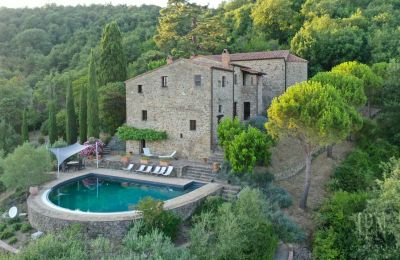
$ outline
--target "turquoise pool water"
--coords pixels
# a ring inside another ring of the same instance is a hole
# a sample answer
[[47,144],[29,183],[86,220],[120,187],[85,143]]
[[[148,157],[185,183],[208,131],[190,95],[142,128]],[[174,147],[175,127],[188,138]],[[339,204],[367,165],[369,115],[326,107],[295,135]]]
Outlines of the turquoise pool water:
[[48,199],[54,204],[63,208],[85,212],[94,212],[101,213],[120,212],[134,210],[137,203],[143,198],[148,197],[164,201],[180,196],[193,190],[203,185],[197,182],[193,182],[183,189],[179,187],[167,186],[156,183],[143,183],[127,179],[122,179],[91,174],[61,184],[53,188],[48,195]]

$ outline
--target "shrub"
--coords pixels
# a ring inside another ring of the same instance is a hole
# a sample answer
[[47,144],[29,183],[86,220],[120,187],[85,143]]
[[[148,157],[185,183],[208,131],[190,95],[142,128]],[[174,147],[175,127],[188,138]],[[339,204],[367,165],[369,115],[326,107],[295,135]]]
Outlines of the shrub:
[[0,232],[2,232],[7,226],[5,223],[0,223]]
[[59,138],[58,140],[54,142],[51,146],[51,148],[62,148],[68,146],[67,142],[62,138]]
[[23,223],[21,226],[20,230],[25,233],[26,232],[30,231],[32,228],[30,224],[28,223]]
[[[259,188],[264,187],[270,183],[274,180],[274,175],[269,172],[264,170],[265,169],[260,170],[256,168],[255,168],[252,173],[253,174],[250,174],[247,182],[248,182],[250,186],[256,187]],[[246,175],[242,176],[245,177]]]
[[139,202],[137,206],[137,209],[143,212],[143,221],[144,223],[142,233],[150,233],[154,228],[159,230],[172,239],[176,237],[179,226],[182,220],[172,212],[163,210],[163,201],[154,200],[150,197],[146,197]]
[[90,259],[100,259],[104,258],[105,255],[109,257],[112,253],[112,248],[111,242],[107,239],[101,236],[97,238],[93,240],[90,240],[89,245]]
[[335,244],[337,240],[337,236],[336,232],[331,229],[327,229],[329,230],[318,230],[315,234],[315,236],[313,246],[313,257],[316,259],[332,260],[341,259],[345,259],[338,248],[337,248]]
[[369,161],[368,154],[360,149],[356,149],[334,170],[332,183],[330,185],[333,190],[342,190],[352,192],[366,190],[373,183],[374,179],[373,174],[369,166]]
[[246,125],[249,126],[255,127],[256,128],[263,132],[266,132],[265,124],[267,121],[267,117],[260,115],[262,116],[256,116],[252,117],[248,120]]
[[248,129],[235,136],[233,140],[228,143],[229,150],[225,150],[226,156],[232,166],[232,168],[235,173],[239,173],[252,172],[256,164],[268,164],[271,154],[269,148],[272,144],[272,140],[270,136],[253,127],[249,127]]
[[45,137],[41,135],[38,139],[39,146],[40,145],[44,145],[45,143]]
[[0,239],[6,239],[12,237],[14,235],[14,231],[12,227],[9,226],[3,230],[0,234]]
[[304,232],[297,223],[296,223],[289,217],[283,213],[283,212],[271,205],[269,211],[267,214],[272,223],[273,228],[279,239],[285,242],[302,242],[306,237]]
[[146,224],[142,221],[136,221],[132,229],[128,233],[123,240],[123,256],[119,259],[175,259],[179,260],[190,259],[188,251],[184,248],[179,248],[174,246],[169,237],[164,235],[161,231],[156,228],[152,229],[148,234],[144,234],[140,231],[144,229]]
[[16,237],[11,237],[8,241],[8,243],[12,245],[16,243],[18,240]]
[[92,137],[90,137],[88,141],[84,142],[83,146],[84,145],[88,145],[88,147],[80,152],[80,156],[85,157],[91,156],[95,156],[96,154],[96,142],[97,144],[97,152],[102,155],[104,147],[104,143],[99,139],[96,139]]
[[269,200],[271,203],[276,204],[281,208],[287,208],[291,206],[293,202],[292,198],[286,190],[272,183],[268,183],[265,187],[261,189],[262,191]]
[[49,151],[47,151],[43,146],[36,149],[29,143],[25,143],[17,148],[16,148],[14,152],[8,155],[4,160],[4,173],[1,177],[1,181],[5,184],[7,188],[26,188],[33,185],[39,185],[49,180],[50,176],[46,174],[51,168],[51,163]]
[[20,223],[15,223],[11,225],[11,229],[14,231],[17,231],[21,229],[22,224]]
[[195,218],[195,222],[193,226],[189,232],[190,240],[190,244],[189,249],[192,255],[197,257],[197,259],[201,260],[216,259],[215,250],[209,249],[210,245],[216,245],[216,239],[214,235],[214,224],[217,212],[209,212],[205,211]]
[[219,207],[224,203],[224,199],[220,196],[208,196],[205,200],[196,210],[194,214],[195,216],[206,212],[215,213],[217,212]]
[[317,259],[325,259],[324,257],[332,256],[336,254],[336,251],[344,259],[352,258],[352,254],[358,246],[356,243],[356,238],[351,231],[356,228],[352,219],[354,214],[361,211],[366,207],[366,203],[368,196],[366,193],[335,192],[332,197],[324,202],[317,214],[316,221],[318,226],[318,230],[314,239],[313,249],[314,255]]
[[253,189],[246,188],[241,192],[237,201],[233,203],[223,203],[219,208],[218,212],[204,212],[197,218],[190,232],[191,242],[190,249],[194,257],[201,259],[272,259],[276,248],[278,240],[273,230],[272,224],[267,218],[265,214],[266,208],[266,203],[261,192]]
[[52,233],[46,235],[39,239],[35,240],[28,244],[28,246],[24,248],[18,256],[22,259],[88,259],[87,251],[86,253],[85,248],[85,241],[83,236],[79,225],[74,225],[69,228],[61,231],[57,235]]
[[359,245],[355,248],[357,252],[356,257],[359,259],[398,259],[399,255],[400,235],[400,198],[397,193],[400,189],[400,159],[394,160],[390,161],[391,166],[386,165],[387,169],[391,168],[391,172],[387,174],[383,180],[378,182],[377,188],[373,194],[372,199],[368,200],[367,204],[364,210],[356,215],[354,219],[356,227],[354,231]]

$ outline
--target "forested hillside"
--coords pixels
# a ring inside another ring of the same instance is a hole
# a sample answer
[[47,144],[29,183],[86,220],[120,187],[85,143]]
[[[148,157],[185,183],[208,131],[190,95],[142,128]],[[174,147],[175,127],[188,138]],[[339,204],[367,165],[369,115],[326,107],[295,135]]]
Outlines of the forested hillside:
[[[47,134],[46,121],[48,117],[47,104],[52,88],[56,104],[58,135],[65,137],[65,127],[66,81],[72,81],[76,112],[79,112],[79,92],[81,86],[86,86],[88,81],[88,59],[90,51],[93,47],[95,59],[99,59],[99,49],[102,33],[106,24],[115,20],[122,34],[123,50],[126,62],[128,78],[164,64],[166,56],[170,54],[176,57],[187,57],[193,54],[212,53],[219,53],[226,47],[231,52],[242,52],[281,49],[290,49],[294,53],[309,60],[310,76],[321,70],[327,70],[344,61],[355,60],[368,64],[380,62],[388,62],[399,57],[400,21],[400,2],[396,0],[360,0],[356,1],[334,0],[235,0],[221,4],[216,10],[190,3],[183,0],[169,0],[167,8],[161,9],[156,6],[129,7],[125,6],[99,5],[68,7],[49,5],[33,9],[0,9],[0,114],[4,132],[18,140],[21,125],[23,110],[27,108],[27,117],[30,130],[42,128],[42,133]],[[107,126],[101,126],[102,130],[107,130]]]

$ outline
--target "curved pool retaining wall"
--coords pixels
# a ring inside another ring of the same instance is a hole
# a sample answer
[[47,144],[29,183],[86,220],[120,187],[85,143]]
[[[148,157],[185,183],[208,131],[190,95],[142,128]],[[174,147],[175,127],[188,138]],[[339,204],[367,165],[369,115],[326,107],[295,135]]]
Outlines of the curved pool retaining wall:
[[[126,172],[101,169],[89,170],[75,174],[69,174],[42,187],[37,195],[30,195],[27,201],[28,207],[28,215],[29,221],[34,228],[45,232],[58,231],[73,224],[80,224],[85,234],[91,237],[95,237],[100,235],[112,239],[122,239],[133,222],[141,218],[140,212],[134,211],[111,213],[93,213],[95,214],[60,210],[54,207],[50,207],[42,199],[44,193],[53,187],[67,180],[88,174],[92,172],[99,174],[135,180],[143,180],[168,184],[172,183],[186,185],[190,180],[171,178],[166,178],[125,173]],[[215,183],[209,183],[191,192],[164,202],[164,208],[174,212],[185,220],[189,218],[195,210],[207,196],[220,194],[222,190],[222,185]]]

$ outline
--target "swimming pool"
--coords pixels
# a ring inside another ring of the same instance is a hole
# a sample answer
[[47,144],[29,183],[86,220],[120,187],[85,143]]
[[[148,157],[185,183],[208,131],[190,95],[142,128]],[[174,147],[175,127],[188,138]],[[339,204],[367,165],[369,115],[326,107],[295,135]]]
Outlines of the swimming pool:
[[142,199],[146,197],[150,197],[154,199],[165,201],[175,198],[192,191],[204,185],[203,183],[195,182],[194,181],[184,186],[170,185],[152,182],[142,181],[94,174],[92,173],[87,175],[72,179],[54,186],[47,194],[47,199],[55,205],[64,209],[81,212],[104,213],[123,212],[135,210],[137,203]]

